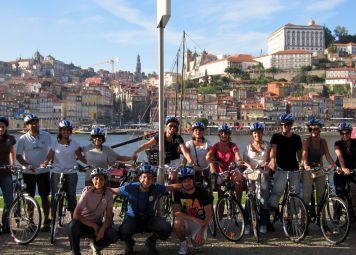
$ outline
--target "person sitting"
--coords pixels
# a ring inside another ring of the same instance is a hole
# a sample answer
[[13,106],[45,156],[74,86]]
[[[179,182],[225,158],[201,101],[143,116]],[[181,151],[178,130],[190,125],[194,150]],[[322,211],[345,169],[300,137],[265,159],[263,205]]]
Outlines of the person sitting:
[[193,168],[189,167],[185,167],[180,170],[178,174],[178,179],[181,184],[182,182],[182,190],[178,190],[174,192],[174,198],[173,209],[175,218],[174,223],[174,227],[176,234],[180,241],[179,255],[186,255],[188,252],[188,244],[186,238],[190,238],[195,251],[199,251],[201,246],[203,245],[207,238],[207,231],[209,223],[212,218],[212,197],[202,187],[195,187],[194,182],[194,178],[195,174]]
[[[71,245],[72,253],[74,255],[80,255],[80,239],[84,237],[92,239],[90,243],[94,255],[99,254],[101,250],[118,240],[118,233],[111,225],[113,217],[113,205],[112,192],[106,188],[105,182],[107,178],[107,173],[105,169],[101,168],[94,168],[91,172],[91,174],[93,189],[84,191],[74,211],[73,218],[68,227],[68,234]],[[105,218],[103,223],[104,216]]]

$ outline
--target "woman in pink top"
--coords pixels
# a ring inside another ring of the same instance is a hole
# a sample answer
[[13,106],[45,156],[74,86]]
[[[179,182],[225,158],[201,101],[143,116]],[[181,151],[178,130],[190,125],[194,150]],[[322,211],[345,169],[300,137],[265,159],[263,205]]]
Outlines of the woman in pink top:
[[[231,128],[226,124],[224,124],[218,128],[218,133],[220,141],[212,146],[206,157],[207,161],[210,162],[210,168],[212,173],[220,173],[229,170],[230,163],[235,162],[241,162],[241,159],[237,145],[231,141]],[[235,183],[236,196],[239,202],[241,201],[243,185],[242,187],[242,174],[236,172],[232,174],[232,179]],[[221,184],[222,184],[218,177],[217,184],[218,196],[220,197],[224,192],[220,189]]]

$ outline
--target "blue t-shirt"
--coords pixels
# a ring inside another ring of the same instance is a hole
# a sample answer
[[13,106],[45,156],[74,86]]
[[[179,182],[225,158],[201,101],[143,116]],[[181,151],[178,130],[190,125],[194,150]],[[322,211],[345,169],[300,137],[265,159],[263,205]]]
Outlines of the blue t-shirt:
[[145,192],[141,191],[139,187],[140,187],[140,182],[135,182],[119,187],[118,190],[120,195],[127,196],[129,201],[127,215],[133,217],[142,214],[149,216],[154,216],[154,206],[155,202],[161,194],[165,193],[166,189],[166,185],[156,184],[152,184],[149,191]]

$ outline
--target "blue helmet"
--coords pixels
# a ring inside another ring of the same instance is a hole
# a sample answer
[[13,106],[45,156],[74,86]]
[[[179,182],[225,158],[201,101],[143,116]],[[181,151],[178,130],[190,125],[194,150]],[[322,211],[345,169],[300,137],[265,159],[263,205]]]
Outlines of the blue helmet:
[[151,173],[154,177],[156,174],[156,168],[148,163],[142,163],[139,168],[139,175],[143,174],[144,173]]
[[338,127],[338,131],[340,132],[344,130],[351,131],[352,131],[353,127],[352,127],[351,123],[345,122],[343,122],[339,124]]
[[294,116],[292,114],[288,113],[285,113],[283,114],[279,117],[280,123],[288,123],[292,124],[295,120]]
[[73,126],[71,122],[67,120],[62,120],[59,124],[59,128],[66,128],[73,129]]
[[222,124],[222,125],[218,127],[218,133],[223,132],[227,132],[225,133],[231,134],[231,128],[226,124]]
[[193,122],[192,129],[193,130],[199,128],[203,130],[205,130],[205,125],[201,122],[195,122],[194,124]]
[[9,122],[7,118],[4,116],[0,116],[0,122],[4,123],[6,126],[7,128],[9,126]]
[[100,137],[102,138],[102,142],[105,142],[106,141],[105,136],[105,130],[101,128],[93,128],[91,131],[91,137],[90,141],[91,139],[92,141],[93,137]]
[[194,171],[195,170],[191,167],[186,166],[186,167],[181,168],[179,172],[178,173],[178,180],[181,181],[182,181],[187,178],[194,178],[195,174]]
[[264,124],[259,122],[254,122],[256,123],[252,123],[249,128],[250,128],[251,133],[253,131],[259,130],[262,131],[264,130]]
[[93,177],[97,175],[101,175],[105,177],[103,178],[107,178],[107,170],[103,168],[97,167],[98,168],[94,168],[91,172],[90,176]]
[[322,123],[321,120],[313,117],[314,118],[309,119],[307,123],[307,126],[317,126],[322,127]]
[[26,125],[31,121],[34,120],[38,121],[39,119],[36,115],[32,114],[27,114],[29,115],[25,116],[24,121]]
[[179,126],[180,123],[177,117],[175,116],[167,116],[165,121],[165,125],[168,125],[168,123],[173,122],[177,123]]

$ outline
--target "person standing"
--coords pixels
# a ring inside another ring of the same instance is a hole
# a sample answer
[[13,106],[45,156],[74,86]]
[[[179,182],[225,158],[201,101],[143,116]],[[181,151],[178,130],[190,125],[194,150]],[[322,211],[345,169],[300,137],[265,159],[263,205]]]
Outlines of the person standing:
[[23,175],[24,182],[26,185],[26,190],[30,196],[35,197],[36,187],[37,186],[39,194],[41,198],[44,217],[44,221],[42,229],[42,232],[48,232],[50,229],[50,221],[49,219],[50,205],[48,196],[50,192],[50,176],[49,169],[40,167],[40,165],[46,158],[52,143],[50,134],[44,131],[40,130],[39,118],[33,114],[29,114],[23,119],[28,130],[26,134],[22,135],[19,139],[16,152],[16,158],[20,164],[24,166],[25,168]]
[[93,188],[83,192],[77,206],[74,211],[73,218],[68,227],[68,234],[71,245],[73,255],[80,255],[80,239],[86,237],[91,239],[90,244],[94,255],[100,254],[100,251],[118,240],[118,233],[111,225],[113,217],[113,196],[111,191],[106,188],[105,182],[107,178],[107,173],[105,169],[101,168],[95,168],[91,171],[91,175]]
[[188,254],[188,245],[187,238],[189,238],[192,243],[194,252],[198,252],[207,239],[207,231],[209,223],[212,218],[212,197],[205,190],[200,187],[196,187],[194,183],[194,178],[195,174],[193,168],[189,167],[185,167],[180,170],[178,174],[178,179],[181,184],[182,182],[182,189],[174,192],[173,212],[175,217],[174,224],[175,233],[179,239],[180,243],[179,255],[184,255]]
[[2,191],[4,200],[4,209],[2,215],[2,233],[9,233],[9,225],[8,218],[9,208],[14,200],[13,195],[12,175],[11,172],[7,166],[14,165],[15,161],[15,152],[14,145],[16,144],[16,140],[14,136],[8,134],[7,131],[9,124],[9,122],[7,118],[3,116],[0,116],[0,187]]

